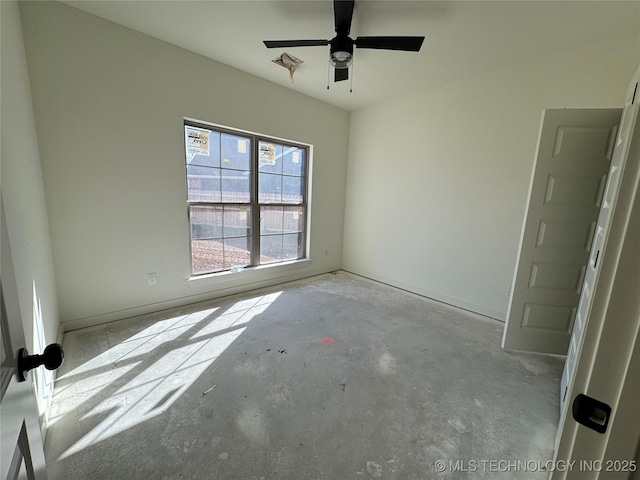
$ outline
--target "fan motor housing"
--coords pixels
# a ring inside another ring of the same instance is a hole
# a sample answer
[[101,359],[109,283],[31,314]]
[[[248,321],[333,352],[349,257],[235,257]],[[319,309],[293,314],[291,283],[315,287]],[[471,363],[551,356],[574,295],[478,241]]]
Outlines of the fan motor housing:
[[336,68],[348,68],[352,61],[354,42],[348,35],[338,35],[330,41],[330,63]]

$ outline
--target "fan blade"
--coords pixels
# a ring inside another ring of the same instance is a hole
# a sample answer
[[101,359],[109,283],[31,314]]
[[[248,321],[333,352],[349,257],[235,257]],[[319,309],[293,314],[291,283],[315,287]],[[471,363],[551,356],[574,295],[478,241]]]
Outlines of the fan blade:
[[341,81],[348,80],[349,76],[348,68],[342,68],[340,69],[336,68],[335,71],[334,77],[334,81],[337,82]]
[[329,40],[274,40],[270,41],[263,41],[263,42],[267,48],[280,48],[293,47],[316,46],[323,46],[329,44]]
[[419,52],[425,37],[423,36],[377,36],[375,37],[356,37],[355,44],[358,48],[391,50],[410,51]]
[[354,10],[355,0],[334,0],[334,9],[335,29],[336,33],[342,33],[349,34],[352,22],[353,10]]

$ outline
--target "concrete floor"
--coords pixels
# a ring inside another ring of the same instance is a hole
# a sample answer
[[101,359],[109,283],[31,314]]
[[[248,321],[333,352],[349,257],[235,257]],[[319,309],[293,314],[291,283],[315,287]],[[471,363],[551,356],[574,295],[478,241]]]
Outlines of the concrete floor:
[[67,333],[64,338],[65,362],[59,372],[46,448],[50,479],[214,479],[218,480],[325,479],[545,479],[549,474],[535,466],[550,459],[560,410],[558,395],[562,363],[561,357],[509,353],[500,349],[502,323],[349,274],[340,272],[184,308]]

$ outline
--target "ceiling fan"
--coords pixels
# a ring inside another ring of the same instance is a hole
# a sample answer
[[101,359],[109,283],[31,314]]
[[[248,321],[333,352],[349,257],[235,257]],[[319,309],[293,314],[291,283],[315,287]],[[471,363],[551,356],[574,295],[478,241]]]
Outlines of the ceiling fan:
[[335,37],[330,40],[265,40],[264,43],[267,48],[277,48],[330,45],[330,64],[335,68],[334,81],[337,82],[347,80],[349,76],[348,67],[352,64],[354,46],[358,48],[408,51],[419,52],[425,36],[380,36],[358,37],[354,40],[349,36],[351,26],[355,0],[334,0]]

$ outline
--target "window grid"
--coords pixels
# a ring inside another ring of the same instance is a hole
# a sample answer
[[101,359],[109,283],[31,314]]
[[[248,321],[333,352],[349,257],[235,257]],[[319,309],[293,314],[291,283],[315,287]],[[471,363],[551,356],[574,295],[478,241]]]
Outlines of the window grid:
[[[215,273],[240,267],[274,264],[306,257],[307,190],[308,150],[306,146],[198,123],[184,121],[188,212],[190,229],[191,272],[194,276]],[[198,210],[207,208],[214,212],[221,211],[220,230],[216,230],[215,220],[202,223],[198,218]],[[206,135],[210,135],[209,151],[190,150],[190,136]],[[239,209],[245,213],[229,223],[226,213]],[[236,142],[240,157],[228,148]],[[248,168],[242,167],[243,157],[249,157]],[[225,172],[229,181],[225,189]]]

